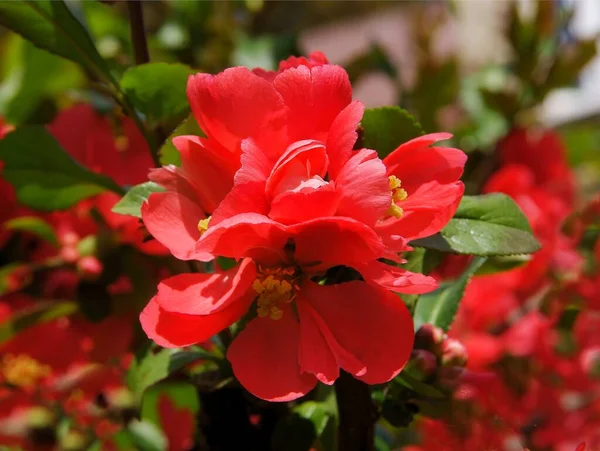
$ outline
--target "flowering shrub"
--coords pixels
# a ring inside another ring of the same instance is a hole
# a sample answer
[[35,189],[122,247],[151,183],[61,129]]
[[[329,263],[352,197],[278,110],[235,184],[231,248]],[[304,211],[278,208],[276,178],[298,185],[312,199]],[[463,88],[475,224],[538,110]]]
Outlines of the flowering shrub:
[[[511,11],[509,36],[517,57],[502,89],[466,84],[462,89],[478,98],[457,108],[457,63],[429,60],[433,29],[417,24],[417,84],[402,87],[402,106],[367,108],[351,86],[363,73],[377,68],[395,77],[396,69],[378,46],[342,68],[319,51],[285,58],[272,67],[249,68],[237,61],[243,45],[221,62],[229,37],[212,49],[210,35],[261,9],[260,5],[214,2],[165,5],[134,2],[86,2],[81,11],[61,0],[0,3],[0,24],[15,33],[0,37],[0,46],[9,49],[0,103],[0,448],[12,450],[228,450],[355,451],[428,450],[579,451],[599,449],[600,325],[600,200],[591,181],[574,168],[565,133],[531,122],[549,88],[568,84],[594,53],[584,40],[548,56],[548,28],[554,26],[545,3],[538,3],[533,24]],[[181,37],[170,17],[148,40],[142,10],[175,15],[190,28]],[[203,51],[191,51],[193,42],[202,34]],[[495,116],[496,129],[480,121]]]

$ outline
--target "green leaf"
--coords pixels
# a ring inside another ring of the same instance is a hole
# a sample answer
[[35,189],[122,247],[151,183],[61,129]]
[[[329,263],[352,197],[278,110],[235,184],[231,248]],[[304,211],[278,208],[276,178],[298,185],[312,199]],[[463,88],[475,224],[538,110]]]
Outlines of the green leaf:
[[205,137],[196,120],[196,119],[191,115],[181,123],[171,134],[162,146],[160,150],[160,160],[162,165],[173,165],[180,166],[181,162],[179,152],[173,144],[172,139],[178,136],[187,135],[192,135]]
[[147,182],[134,186],[128,190],[124,197],[119,200],[112,208],[112,212],[119,214],[133,216],[141,219],[141,207],[144,202],[147,201],[152,193],[166,191],[163,187],[153,182]]
[[333,414],[325,403],[313,401],[307,401],[293,408],[290,414],[282,419],[276,426],[272,436],[272,447],[273,451],[309,451],[323,434],[330,423],[335,418]]
[[380,158],[384,158],[394,150],[401,144],[406,142],[423,134],[423,129],[416,119],[405,110],[396,106],[391,107],[383,107],[365,110],[361,124],[364,129],[364,147],[376,150]]
[[72,315],[78,310],[77,304],[73,302],[44,301],[22,310],[14,314],[0,325],[0,344],[4,343],[12,338],[20,332],[36,325],[45,323],[61,317]]
[[82,200],[108,190],[121,194],[122,190],[113,180],[107,177],[87,170],[76,163],[62,148],[50,133],[43,126],[24,126],[7,135],[4,139],[0,140],[0,160],[5,162],[3,173],[4,178],[14,186],[20,202],[34,209],[48,211],[68,208]]
[[168,448],[168,442],[162,431],[155,425],[147,421],[140,421],[136,419],[130,422],[127,429],[130,434],[132,441],[135,446],[135,449],[142,451],[166,451]]
[[194,72],[185,64],[149,63],[130,68],[123,75],[121,82],[121,88],[135,107],[154,122],[161,122],[173,118],[185,116],[189,111],[189,105],[186,93],[187,78]]
[[49,51],[79,64],[94,74],[103,81],[108,82],[112,81],[108,66],[104,60],[98,53],[89,35],[85,29],[62,0],[23,0],[12,2],[0,2],[0,24],[6,26],[41,48]]
[[54,246],[58,246],[58,241],[54,230],[50,224],[44,220],[40,218],[32,216],[23,216],[8,221],[4,223],[4,228],[12,230],[23,231],[31,233],[41,238]]
[[429,237],[412,241],[410,245],[446,252],[487,256],[524,254],[533,253],[540,249],[540,245],[533,235],[527,219],[523,213],[511,198],[503,194],[496,193],[478,196],[464,196],[453,218],[441,232]]
[[[6,44],[9,52],[14,52],[13,59],[6,66],[10,71],[4,79],[3,86],[0,90],[0,112],[8,122],[14,125],[19,125],[30,119],[44,100],[51,99],[67,90],[81,87],[84,82],[84,75],[80,68],[75,64],[41,49],[17,35],[12,35],[10,40]],[[39,75],[43,73],[43,78]]]
[[213,355],[203,350],[191,351],[183,351],[179,349],[163,349],[157,352],[153,352],[152,349],[145,349],[136,356],[131,366],[127,376],[128,387],[133,391],[139,401],[147,388],[164,379],[193,361],[204,359],[216,359]]
[[414,311],[414,316],[415,330],[418,330],[425,322],[439,327],[446,331],[450,328],[469,280],[473,275],[484,263],[486,259],[482,257],[476,257],[469,267],[457,280],[442,284],[438,289],[433,292],[421,295]]
[[527,254],[519,254],[521,255],[497,256],[488,258],[484,264],[479,269],[476,273],[476,275],[485,275],[512,270],[525,265],[531,260],[531,255]]

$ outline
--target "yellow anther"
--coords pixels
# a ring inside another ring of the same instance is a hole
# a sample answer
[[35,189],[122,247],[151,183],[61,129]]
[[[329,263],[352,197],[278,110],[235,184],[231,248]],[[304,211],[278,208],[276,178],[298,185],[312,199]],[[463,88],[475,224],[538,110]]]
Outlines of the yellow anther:
[[273,275],[269,275],[263,279],[256,279],[253,283],[252,287],[259,295],[257,301],[257,313],[259,317],[269,317],[276,320],[281,319],[283,315],[283,311],[278,305],[291,302],[293,298],[293,286],[289,281],[277,279]]
[[123,152],[127,150],[129,145],[129,141],[127,137],[125,136],[120,136],[115,139],[115,145],[116,149],[120,152]]
[[197,226],[201,236],[203,234],[207,231],[211,218],[210,216],[207,218],[203,219],[198,222],[198,226]]
[[398,206],[392,202],[392,203],[386,212],[387,216],[393,216],[397,218],[398,218],[402,217],[403,213],[403,212],[402,208]]
[[41,364],[34,359],[26,355],[20,355],[16,356],[8,354],[1,360],[0,371],[5,381],[13,385],[21,387],[33,387],[41,379],[48,376],[51,372],[51,368],[47,365]]
[[401,207],[398,206],[394,203],[406,200],[409,194],[401,187],[401,180],[393,175],[389,177],[389,186],[391,191],[392,197],[392,202],[389,208],[386,213],[387,216],[393,216],[399,218],[403,215],[403,211]]

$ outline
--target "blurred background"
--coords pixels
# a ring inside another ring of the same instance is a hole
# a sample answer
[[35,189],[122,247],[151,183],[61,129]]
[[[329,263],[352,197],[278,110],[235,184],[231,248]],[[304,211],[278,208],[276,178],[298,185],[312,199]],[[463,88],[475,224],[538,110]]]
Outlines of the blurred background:
[[[585,441],[588,451],[600,450],[600,309],[600,202],[593,203],[600,189],[600,0],[312,1],[161,1],[142,2],[151,62],[185,63],[194,71],[215,73],[234,65],[276,70],[280,60],[319,51],[348,71],[356,97],[369,108],[396,104],[414,115],[427,133],[442,131],[453,133],[452,144],[470,155],[464,178],[467,195],[499,190],[512,196],[525,212],[545,250],[528,259],[498,260],[475,278],[447,340],[462,340],[465,344],[416,348],[408,373],[419,380],[400,389],[375,388],[373,397],[381,405],[376,450],[521,451],[572,451]],[[136,319],[162,277],[187,270],[148,240],[136,219],[128,224],[107,214],[116,199],[92,203],[15,223],[15,217],[34,217],[0,183],[0,383],[0,449],[87,449],[303,451],[335,449],[331,392],[319,390],[305,404],[274,407],[233,389],[219,339],[194,349],[170,368],[174,354],[149,347]],[[117,175],[109,165],[93,166],[70,139],[90,110],[72,109],[88,103],[115,153],[135,141],[107,87],[77,64],[38,48],[10,30],[0,27],[0,137],[14,127],[51,123],[49,130],[77,161],[128,186],[145,180],[149,159],[134,175],[130,165]],[[86,29],[117,79],[134,63],[127,4],[123,1],[67,1],[72,13]],[[456,278],[468,262],[434,255],[429,263],[440,280]],[[161,136],[168,136],[186,116],[188,111],[147,123]],[[518,163],[535,182],[522,189],[520,180],[497,176],[507,165]],[[505,382],[499,387],[484,377],[458,380],[456,367],[465,368],[464,352],[469,352],[468,374],[494,375]],[[30,388],[51,374],[58,376],[34,395]],[[178,158],[163,147],[164,162],[176,163]],[[502,305],[482,313],[474,305]],[[538,385],[553,387],[556,380],[557,391],[545,392]],[[495,392],[504,402],[484,396]],[[178,84],[182,95],[187,73]],[[13,389],[24,381],[23,393]]]

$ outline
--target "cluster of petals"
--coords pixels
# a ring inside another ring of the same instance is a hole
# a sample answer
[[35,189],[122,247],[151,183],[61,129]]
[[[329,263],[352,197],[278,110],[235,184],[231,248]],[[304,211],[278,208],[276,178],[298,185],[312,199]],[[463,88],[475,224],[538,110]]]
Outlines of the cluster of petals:
[[[227,350],[236,378],[255,396],[279,402],[294,399],[310,391],[318,381],[332,385],[342,369],[370,384],[386,382],[399,373],[410,356],[414,336],[411,315],[396,293],[424,293],[436,288],[436,280],[387,262],[402,262],[398,254],[408,249],[408,241],[438,232],[453,215],[464,192],[460,179],[466,157],[459,149],[431,146],[451,136],[444,133],[422,136],[403,144],[381,161],[375,149],[354,149],[364,106],[353,99],[348,75],[341,67],[329,64],[323,54],[315,53],[308,58],[289,58],[275,73],[235,66],[216,75],[198,74],[190,77],[187,90],[193,114],[206,136],[180,136],[173,140],[181,155],[182,167],[164,167],[153,171],[149,178],[166,188],[166,192],[152,194],[141,210],[147,230],[179,259],[209,262],[220,256],[237,260],[234,268],[209,274],[187,273],[164,279],[140,318],[144,330],[159,345],[176,348],[204,341],[242,318],[250,309],[247,323]],[[335,283],[332,268],[353,272],[352,280]]]

